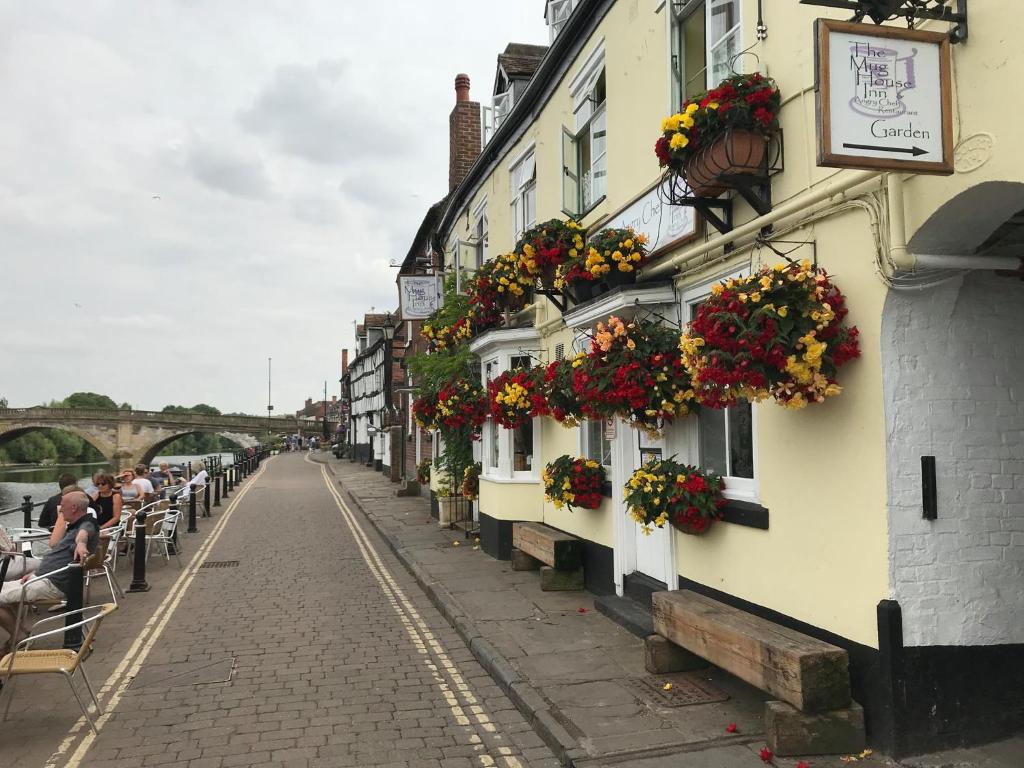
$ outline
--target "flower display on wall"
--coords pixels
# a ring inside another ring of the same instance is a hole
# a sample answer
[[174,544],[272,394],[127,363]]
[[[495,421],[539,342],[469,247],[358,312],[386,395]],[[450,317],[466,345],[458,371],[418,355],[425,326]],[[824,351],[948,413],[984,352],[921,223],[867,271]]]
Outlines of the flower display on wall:
[[416,467],[416,480],[422,485],[429,484],[431,476],[432,460],[428,458],[419,462]]
[[668,522],[683,533],[702,534],[721,516],[721,508],[727,503],[722,495],[724,483],[721,477],[693,466],[680,464],[672,459],[655,459],[646,463],[635,471],[624,487],[625,502],[631,517],[640,525],[643,533],[648,536],[655,527],[662,527]]
[[842,393],[836,378],[839,367],[860,356],[858,328],[843,324],[848,313],[845,298],[823,269],[813,267],[809,261],[766,267],[747,277],[729,280],[713,287],[711,297],[699,307],[680,343],[685,366],[691,376],[698,400],[708,407],[723,408],[742,400],[753,402],[773,397],[781,404],[795,410]]
[[530,229],[525,232],[516,247],[516,252],[522,255],[524,265],[529,275],[540,279],[541,283],[547,287],[553,286],[557,268],[569,260],[577,258],[584,248],[584,230],[575,220],[552,219]]
[[572,286],[577,284],[607,279],[621,278],[625,275],[630,275],[645,262],[647,255],[646,236],[628,228],[606,228],[589,239],[587,247],[575,258],[564,263],[555,282],[556,287]]
[[488,394],[491,414],[497,423],[507,428],[512,429],[520,427],[530,419],[547,414],[547,403],[543,385],[545,368],[524,369],[518,368],[502,373],[488,383]]
[[[468,432],[472,439],[478,439],[488,412],[488,401],[479,382],[469,379],[455,379],[443,385],[436,394],[436,409],[435,428],[452,433],[457,432]],[[418,398],[414,405],[414,412],[419,420],[416,404],[430,395]],[[419,410],[429,411],[429,406],[421,406]]]
[[662,136],[656,141],[655,152],[661,166],[677,171],[685,171],[687,163],[730,130],[743,130],[767,135],[778,130],[778,115],[781,104],[780,92],[774,82],[759,73],[729,77],[717,87],[700,94],[683,104],[680,111],[662,120]]
[[581,405],[573,387],[573,376],[575,369],[587,358],[583,352],[570,360],[556,360],[548,365],[544,374],[544,393],[547,404],[548,415],[567,428],[578,426],[582,415]]
[[571,512],[574,506],[594,510],[599,507],[603,497],[602,489],[605,481],[605,468],[596,461],[563,455],[548,464],[542,473],[546,498],[553,503],[556,508],[568,507]]
[[496,305],[502,309],[508,309],[515,310],[523,307],[528,302],[534,281],[527,268],[522,256],[516,253],[500,254],[489,262],[490,266],[489,278],[493,294],[496,298]]
[[412,410],[415,421],[423,430],[432,431],[438,428],[437,393],[429,392],[423,392],[413,401]]
[[606,323],[598,323],[590,351],[585,358],[573,361],[573,388],[579,400],[582,414],[587,418],[604,419],[618,417],[629,420],[637,427],[656,434],[665,424],[688,414],[695,408],[694,392],[678,346],[678,332],[652,321],[632,321],[628,323],[613,315]]

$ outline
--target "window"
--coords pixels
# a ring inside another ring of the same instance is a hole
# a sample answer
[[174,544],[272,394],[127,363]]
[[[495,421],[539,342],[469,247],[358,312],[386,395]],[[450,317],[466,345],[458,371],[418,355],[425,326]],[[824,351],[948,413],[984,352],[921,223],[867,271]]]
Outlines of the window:
[[732,74],[734,60],[740,51],[740,0],[677,0],[671,3],[670,52],[673,109],[677,109],[688,99],[709,88],[714,87]]
[[581,72],[570,85],[574,108],[574,125],[572,129],[563,127],[563,209],[570,215],[578,217],[590,210],[607,192],[607,148],[606,85],[603,47],[599,47],[590,57]]
[[534,151],[532,146],[526,153],[511,169],[511,198],[512,216],[514,228],[513,240],[517,242],[525,231],[536,224],[536,168]]
[[671,109],[676,110],[686,101],[705,89],[707,78],[706,51],[706,14],[703,0],[698,0],[681,6],[676,3],[668,4],[672,10],[671,23],[670,58],[672,82],[672,100]]
[[548,0],[546,11],[546,21],[549,26],[550,38],[553,41],[567,21],[577,3],[576,0]]
[[[492,417],[489,417],[485,428],[486,438],[486,464],[489,469],[495,470],[499,467],[500,445],[500,435],[499,430]],[[484,368],[485,374],[485,385],[498,376],[498,360],[493,360],[486,363]]]
[[707,27],[708,49],[710,64],[708,87],[713,87],[731,74],[733,61],[739,52],[740,34],[740,0],[710,0],[710,14]]
[[614,434],[615,424],[614,420],[585,420],[581,427],[582,452],[585,458],[595,460],[609,470],[612,466],[611,449],[611,440],[608,434]]
[[514,97],[514,89],[510,83],[508,89],[501,93],[495,95],[493,99],[493,123],[494,131],[498,129],[504,120],[512,110]]
[[487,214],[486,199],[477,208],[474,213],[471,237],[474,249],[474,262],[472,269],[477,269],[487,261],[488,255],[488,218]]
[[[722,410],[702,408],[697,416],[697,429],[696,448],[699,466],[726,477],[726,497],[755,501],[757,494],[755,448],[755,418],[751,403],[740,403]],[[687,316],[692,320],[695,316],[698,308],[708,295],[708,285],[688,293],[684,298],[688,307]]]
[[[520,426],[512,430],[512,444],[513,472],[528,472],[533,470],[534,448],[534,426],[532,418]],[[531,368],[531,358],[527,356],[513,356],[510,360],[510,370]]]

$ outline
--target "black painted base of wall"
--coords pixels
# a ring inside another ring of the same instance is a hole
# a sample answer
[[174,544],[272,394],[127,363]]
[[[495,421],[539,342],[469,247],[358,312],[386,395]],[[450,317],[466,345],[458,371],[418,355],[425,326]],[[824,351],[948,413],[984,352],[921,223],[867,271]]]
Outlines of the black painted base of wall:
[[487,554],[499,560],[507,560],[511,559],[512,539],[512,530],[513,522],[494,518],[480,511],[479,516],[480,542],[481,549]]
[[390,465],[385,464],[381,463],[380,471],[385,475],[390,475],[391,470]]
[[382,467],[382,459],[373,459],[373,467],[375,471],[381,471]]
[[439,504],[435,490],[430,490],[430,514],[433,519],[438,520],[440,516],[439,511]]
[[357,444],[353,446],[353,461],[365,464],[372,455],[370,444]]
[[610,595],[615,593],[614,576],[614,553],[612,548],[582,538],[583,548],[584,585],[586,590],[596,595]]
[[668,586],[662,582],[638,572],[635,572],[624,577],[624,595],[638,603],[650,612],[652,608],[651,596],[654,592],[667,590]]

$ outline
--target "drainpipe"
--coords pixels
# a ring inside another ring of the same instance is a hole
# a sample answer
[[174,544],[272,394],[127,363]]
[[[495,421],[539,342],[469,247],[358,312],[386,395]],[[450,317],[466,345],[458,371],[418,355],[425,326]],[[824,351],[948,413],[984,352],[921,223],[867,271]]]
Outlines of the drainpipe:
[[1024,264],[1024,258],[1017,256],[993,256],[929,254],[911,254],[917,267],[926,268],[966,270],[990,270],[1014,272],[1022,271]]
[[886,177],[888,204],[889,232],[889,241],[890,245],[888,259],[891,265],[898,271],[911,272],[915,271],[917,264],[916,257],[907,249],[903,181],[899,174],[889,173]]
[[767,214],[737,227],[726,234],[720,234],[704,242],[691,247],[674,257],[638,271],[638,280],[648,280],[667,272],[672,272],[703,256],[710,251],[738,241],[760,231],[763,227],[790,216],[808,213],[813,206],[825,201],[834,202],[845,199],[849,190],[876,179],[879,175],[876,171],[859,171],[848,174],[837,174],[812,191],[794,198],[778,206]]

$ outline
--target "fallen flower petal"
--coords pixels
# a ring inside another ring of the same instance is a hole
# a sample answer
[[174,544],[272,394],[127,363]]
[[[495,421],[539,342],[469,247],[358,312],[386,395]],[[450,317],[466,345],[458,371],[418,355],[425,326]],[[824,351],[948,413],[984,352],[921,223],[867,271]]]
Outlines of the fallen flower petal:
[[460,542],[458,540],[454,540],[456,541],[453,541],[453,546],[460,546]]
[[731,723],[726,726],[726,732],[731,733],[736,733],[737,731],[737,727],[736,723]]
[[763,747],[760,751],[759,756],[763,763],[771,763],[774,757],[774,753],[767,747]]
[[805,761],[799,761],[796,766],[796,768],[811,768],[810,764]]
[[583,614],[587,612],[587,608],[583,607],[579,607],[577,610],[579,614],[580,613]]
[[865,749],[860,753],[859,757],[861,758],[865,758],[870,756],[873,754],[873,750],[869,749]]
[[663,686],[663,690],[668,691],[672,690],[674,684],[670,683],[665,683]]

